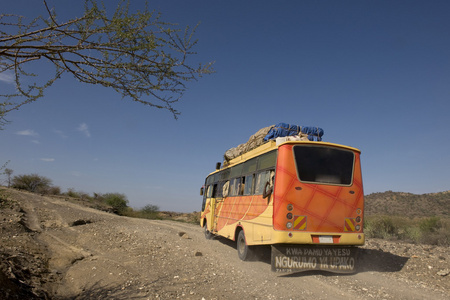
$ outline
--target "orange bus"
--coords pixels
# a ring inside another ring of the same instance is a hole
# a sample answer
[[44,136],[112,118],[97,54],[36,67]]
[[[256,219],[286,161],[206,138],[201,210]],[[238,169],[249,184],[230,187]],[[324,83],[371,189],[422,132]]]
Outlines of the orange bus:
[[204,228],[206,239],[216,235],[236,241],[239,259],[248,260],[253,257],[256,245],[271,245],[272,272],[288,272],[312,270],[321,270],[339,273],[350,273],[355,271],[357,246],[364,245],[365,239],[363,231],[364,201],[359,149],[333,143],[310,141],[282,141],[270,140],[264,144],[231,160],[227,165],[221,168],[219,162],[215,171],[208,175],[201,190],[203,197],[200,225]]

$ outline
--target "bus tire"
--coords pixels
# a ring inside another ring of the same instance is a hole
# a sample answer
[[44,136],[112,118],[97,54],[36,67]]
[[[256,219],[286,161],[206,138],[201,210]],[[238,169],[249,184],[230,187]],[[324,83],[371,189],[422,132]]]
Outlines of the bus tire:
[[207,226],[206,221],[204,225],[203,229],[204,227],[204,232],[205,238],[209,240],[213,238],[213,234],[207,229]]
[[254,256],[254,249],[251,247],[247,245],[245,235],[243,230],[241,230],[238,235],[237,242],[237,249],[239,258],[243,261],[247,261],[252,259]]

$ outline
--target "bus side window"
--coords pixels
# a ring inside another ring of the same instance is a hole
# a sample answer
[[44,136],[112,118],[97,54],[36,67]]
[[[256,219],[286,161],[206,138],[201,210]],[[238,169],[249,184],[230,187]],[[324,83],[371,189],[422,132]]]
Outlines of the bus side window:
[[262,194],[264,178],[265,173],[264,172],[260,172],[256,174],[255,194],[258,195],[258,194]]
[[230,194],[230,181],[226,181],[223,185],[222,190],[222,197],[225,198],[229,196]]
[[223,187],[225,183],[225,182],[221,181],[223,182],[218,182],[217,185],[216,192],[214,197],[217,198],[222,198],[223,196]]
[[206,193],[203,194],[202,209],[202,213],[205,209],[206,203]]
[[239,195],[244,195],[244,189],[246,184],[245,177],[241,177],[241,184],[239,188]]
[[230,182],[230,196],[237,196],[239,195],[239,191],[241,178],[233,178]]
[[211,198],[212,196],[213,189],[213,185],[208,185],[206,195],[207,198]]
[[245,185],[243,193],[243,195],[251,195],[253,191],[252,192],[253,188],[254,181],[253,183],[254,175],[252,174],[250,175],[245,176]]
[[216,182],[213,186],[212,196],[213,198],[217,198],[218,190],[218,185]]
[[263,194],[264,188],[267,182],[271,182],[272,184],[271,176],[271,172],[273,172],[273,170],[267,170],[257,173],[256,177],[255,194]]

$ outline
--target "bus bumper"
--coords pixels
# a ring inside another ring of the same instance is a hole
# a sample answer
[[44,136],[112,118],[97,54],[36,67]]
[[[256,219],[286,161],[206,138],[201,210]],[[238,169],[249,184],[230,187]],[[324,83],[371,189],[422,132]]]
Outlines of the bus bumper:
[[365,237],[364,233],[327,233],[325,232],[321,233],[313,232],[315,233],[305,232],[281,231],[274,231],[272,235],[271,244],[296,244],[319,245],[348,246],[363,246],[365,243]]

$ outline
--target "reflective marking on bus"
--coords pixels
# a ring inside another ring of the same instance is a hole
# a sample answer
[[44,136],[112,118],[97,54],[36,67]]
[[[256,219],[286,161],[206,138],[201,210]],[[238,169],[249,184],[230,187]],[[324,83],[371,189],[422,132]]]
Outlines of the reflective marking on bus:
[[296,230],[305,230],[306,228],[306,220],[307,220],[306,216],[294,216],[294,224],[293,228]]
[[355,219],[351,218],[346,218],[345,220],[345,224],[344,231],[355,231],[355,226],[356,222]]

